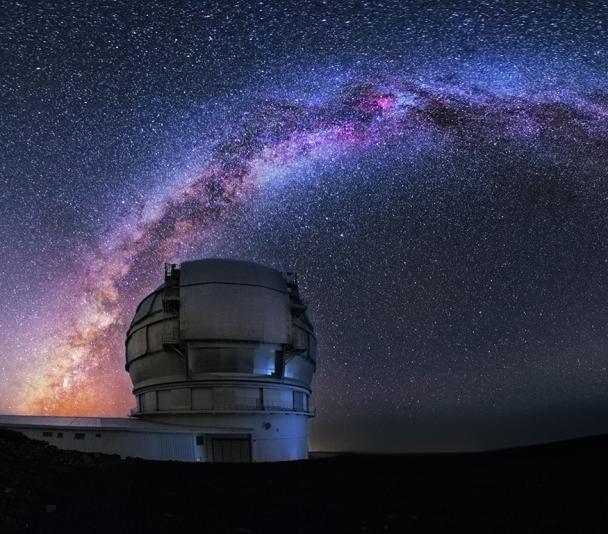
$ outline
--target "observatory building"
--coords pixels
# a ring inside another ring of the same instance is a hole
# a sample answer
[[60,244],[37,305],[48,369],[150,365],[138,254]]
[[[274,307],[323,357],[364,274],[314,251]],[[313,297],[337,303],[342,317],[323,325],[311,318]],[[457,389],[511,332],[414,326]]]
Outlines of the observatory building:
[[303,459],[308,457],[308,420],[313,415],[310,405],[311,383],[316,364],[316,338],[298,290],[296,276],[250,262],[219,259],[207,259],[165,266],[165,282],[141,301],[126,335],[126,368],[132,380],[136,406],[129,418],[80,418],[24,416],[0,416],[0,427],[10,428],[65,449],[102,452],[152,459],[223,462],[274,461]]

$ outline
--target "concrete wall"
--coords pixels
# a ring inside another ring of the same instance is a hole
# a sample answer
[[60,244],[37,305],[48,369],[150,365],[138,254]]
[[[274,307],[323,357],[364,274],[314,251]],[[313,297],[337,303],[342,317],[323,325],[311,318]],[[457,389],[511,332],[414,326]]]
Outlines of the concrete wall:
[[[192,462],[197,460],[196,456],[195,435],[191,433],[169,433],[141,432],[66,428],[51,428],[47,427],[33,428],[14,427],[10,429],[23,433],[30,438],[43,441],[62,449],[111,454],[119,454],[122,458],[129,457],[135,457],[154,460],[171,460]],[[85,437],[83,439],[76,439],[76,435]]]
[[[213,439],[227,439],[234,438],[251,440],[251,460],[257,462],[299,460],[308,458],[308,417],[304,415],[259,413],[255,414],[208,414],[178,415],[179,425],[201,427],[199,431],[171,432],[137,431],[48,426],[6,426],[12,430],[20,432],[33,439],[41,440],[63,449],[111,454],[117,454],[123,457],[135,457],[154,460],[170,460],[192,462],[212,461],[211,444]],[[152,422],[176,424],[176,417],[168,414],[147,418]],[[201,438],[202,443],[197,445],[197,436]]]
[[299,414],[264,413],[224,414],[183,414],[175,415],[159,413],[153,416],[146,416],[147,420],[160,423],[176,424],[179,420],[179,424],[187,426],[210,427],[217,429],[227,429],[213,432],[201,430],[208,440],[213,437],[214,433],[224,435],[228,433],[242,435],[247,434],[251,436],[252,459],[256,462],[299,460],[308,458],[308,416]]

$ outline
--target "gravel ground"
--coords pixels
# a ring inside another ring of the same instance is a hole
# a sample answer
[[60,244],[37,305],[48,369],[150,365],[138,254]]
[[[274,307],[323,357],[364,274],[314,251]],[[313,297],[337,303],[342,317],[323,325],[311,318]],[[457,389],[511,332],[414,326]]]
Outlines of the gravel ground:
[[370,533],[405,532],[608,532],[608,435],[528,448],[477,454],[383,456],[344,454],[305,461],[271,464],[186,464],[174,462],[155,462],[66,451],[0,429],[0,532],[79,532],[83,533],[195,531],[205,533],[286,533],[347,532]]

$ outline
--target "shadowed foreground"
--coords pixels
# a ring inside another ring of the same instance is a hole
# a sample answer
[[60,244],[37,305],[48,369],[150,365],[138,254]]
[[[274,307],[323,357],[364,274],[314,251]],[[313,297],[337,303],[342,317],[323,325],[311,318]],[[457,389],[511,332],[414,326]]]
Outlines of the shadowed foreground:
[[275,464],[188,464],[134,460],[121,461],[117,457],[62,451],[12,432],[0,430],[0,532],[168,532],[183,528],[199,532],[268,533],[454,531],[464,529],[469,532],[605,532],[608,527],[608,435],[526,448],[478,454],[379,456],[367,455],[342,455],[306,461]]

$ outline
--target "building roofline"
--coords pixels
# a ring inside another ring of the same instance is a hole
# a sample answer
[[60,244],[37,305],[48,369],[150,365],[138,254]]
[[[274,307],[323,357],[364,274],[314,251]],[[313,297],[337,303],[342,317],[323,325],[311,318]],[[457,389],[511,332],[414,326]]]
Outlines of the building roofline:
[[146,421],[134,417],[122,418],[98,417],[73,417],[51,416],[9,415],[0,415],[0,428],[45,428],[92,431],[108,430],[126,432],[150,432],[173,433],[213,433],[250,432],[251,428],[236,427],[184,426]]

